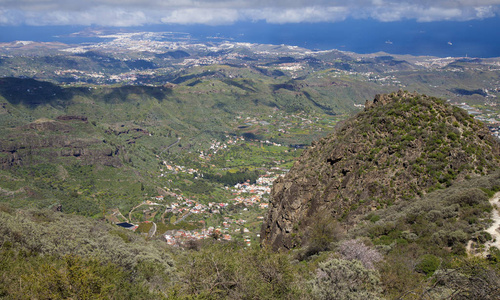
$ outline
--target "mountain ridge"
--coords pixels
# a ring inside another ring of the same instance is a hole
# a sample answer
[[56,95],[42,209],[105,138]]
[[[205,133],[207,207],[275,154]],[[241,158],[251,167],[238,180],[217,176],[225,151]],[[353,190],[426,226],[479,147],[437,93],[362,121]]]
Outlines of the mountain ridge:
[[305,151],[286,176],[278,179],[273,186],[269,211],[261,230],[261,242],[276,249],[283,248],[289,249],[300,246],[305,237],[305,229],[313,223],[317,214],[328,213],[335,219],[342,220],[348,225],[355,224],[365,213],[389,206],[433,190],[448,186],[455,181],[491,172],[499,166],[500,144],[490,135],[486,126],[475,120],[462,109],[445,104],[441,99],[400,91],[396,93],[377,95],[373,101],[366,101],[365,110],[338,127],[334,133],[312,144],[311,148]]

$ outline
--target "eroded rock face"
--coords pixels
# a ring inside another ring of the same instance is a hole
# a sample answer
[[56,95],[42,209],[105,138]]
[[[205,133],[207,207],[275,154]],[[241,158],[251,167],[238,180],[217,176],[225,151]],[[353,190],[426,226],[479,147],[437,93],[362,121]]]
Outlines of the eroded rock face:
[[[47,162],[55,163],[65,161],[69,162],[76,160],[85,165],[95,164],[118,167],[122,166],[122,160],[118,155],[121,149],[117,146],[107,144],[104,140],[84,134],[78,130],[89,130],[86,117],[64,116],[56,120],[38,120],[15,130],[10,136],[5,136],[0,139],[0,169],[9,169],[16,166],[31,165]],[[74,127],[74,122],[81,123],[86,127]]]
[[462,180],[466,177],[489,172],[499,167],[500,145],[483,124],[470,117],[464,110],[448,105],[439,99],[401,91],[388,95],[377,95],[374,100],[365,104],[365,110],[341,125],[333,134],[314,143],[306,150],[286,176],[277,180],[273,187],[269,211],[261,229],[261,242],[276,249],[298,247],[304,240],[304,233],[319,214],[329,214],[347,226],[357,223],[367,212],[416,197],[427,191],[446,186],[457,180]]

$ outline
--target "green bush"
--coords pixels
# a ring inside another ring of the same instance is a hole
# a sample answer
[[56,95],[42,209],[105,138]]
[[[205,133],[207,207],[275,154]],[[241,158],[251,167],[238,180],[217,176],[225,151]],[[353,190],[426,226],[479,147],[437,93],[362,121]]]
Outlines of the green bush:
[[458,135],[453,132],[451,132],[447,134],[448,139],[449,139],[453,141],[457,140],[458,139]]
[[500,191],[500,186],[496,186],[496,185],[489,189],[487,188],[481,188],[482,191],[486,193],[489,198],[493,197],[496,192]]
[[379,219],[380,221],[380,216],[376,215],[373,215],[373,216],[369,218],[370,222],[374,223],[378,221]]
[[459,204],[461,206],[473,206],[488,201],[488,197],[485,192],[478,188],[469,188],[471,189],[466,189],[459,192],[451,195],[447,198],[447,202]]
[[327,212],[317,213],[314,218],[310,219],[315,221],[305,234],[305,249],[304,258],[318,253],[324,251],[330,250],[333,242],[340,240],[343,235],[343,231],[341,225]]
[[485,244],[483,243],[486,243],[488,241],[492,240],[492,237],[490,233],[485,231],[481,231],[477,236],[476,238],[477,242]]
[[431,276],[439,267],[441,263],[441,262],[440,258],[439,258],[434,255],[430,254],[426,254],[419,257],[418,261],[419,261],[415,268],[416,272],[421,272],[427,275],[427,276]]
[[449,269],[439,270],[435,272],[432,281],[436,283],[427,291],[430,299],[500,299],[500,278],[499,270],[493,265],[489,265],[486,260],[476,257],[458,259],[453,262]]

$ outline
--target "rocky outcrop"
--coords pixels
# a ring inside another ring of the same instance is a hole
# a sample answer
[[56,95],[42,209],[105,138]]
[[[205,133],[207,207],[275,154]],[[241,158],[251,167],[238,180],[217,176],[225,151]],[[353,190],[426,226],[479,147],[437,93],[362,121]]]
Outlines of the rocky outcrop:
[[[382,106],[387,104],[392,101],[393,97],[393,95],[385,94],[377,94],[373,100],[372,101],[368,100],[365,103],[365,111],[375,106]],[[400,90],[401,91],[398,91],[397,97],[408,98],[418,97],[418,95],[416,92],[412,93],[405,92]]]
[[66,115],[65,115],[61,115],[63,116],[59,116],[55,119],[62,121],[73,121],[75,120],[85,122],[85,123],[88,122],[88,118],[85,116]]
[[[86,117],[80,117],[66,116],[68,117],[58,118],[59,121],[47,119],[39,119],[22,127],[13,129],[11,134],[0,138],[0,169],[9,169],[13,167],[27,165],[33,165],[41,163],[76,162],[86,165],[95,164],[118,167],[122,167],[122,161],[119,156],[120,152],[120,147],[106,143],[106,141],[97,137],[92,134],[84,135],[85,131],[92,133],[92,127],[87,121]],[[73,126],[72,122],[79,123],[85,127]]]
[[365,110],[341,125],[333,134],[314,143],[298,160],[287,175],[274,183],[270,203],[270,209],[261,229],[261,242],[276,249],[289,249],[299,246],[304,242],[307,229],[319,215],[326,214],[348,226],[354,224],[368,212],[419,196],[431,190],[448,186],[453,182],[471,176],[487,173],[499,166],[500,145],[483,124],[473,119],[463,110],[446,104],[439,99],[400,91],[389,95],[377,95],[374,100],[366,103]]

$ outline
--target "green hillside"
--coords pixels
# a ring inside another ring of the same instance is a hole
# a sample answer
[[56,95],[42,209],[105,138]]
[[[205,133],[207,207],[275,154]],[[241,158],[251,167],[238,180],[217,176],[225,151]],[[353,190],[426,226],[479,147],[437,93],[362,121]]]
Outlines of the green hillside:
[[[314,139],[322,136],[355,107],[328,97],[332,94],[322,95],[313,88],[307,89],[302,81],[276,85],[273,81],[264,81],[257,71],[247,70],[248,79],[229,78],[231,72],[241,70],[226,66],[221,66],[208,77],[193,73],[179,77],[178,84],[168,84],[161,86],[116,86],[64,87],[31,79],[6,78],[0,79],[0,163],[3,180],[0,184],[2,199],[18,207],[28,206],[45,207],[61,203],[66,211],[97,217],[111,207],[127,211],[139,202],[157,194],[167,186],[207,199],[215,197],[213,187],[220,187],[220,180],[202,179],[186,186],[184,179],[193,182],[193,177],[178,177],[173,184],[158,176],[165,160],[200,170],[208,174],[220,174],[260,170],[262,174],[276,162],[294,159],[296,152],[285,153],[289,145],[307,145]],[[220,151],[211,164],[198,158],[200,151],[206,151],[214,141],[225,141],[234,136],[245,136],[251,144],[228,152]],[[285,147],[265,150],[259,141],[268,141]],[[248,156],[252,150],[256,155]]]

